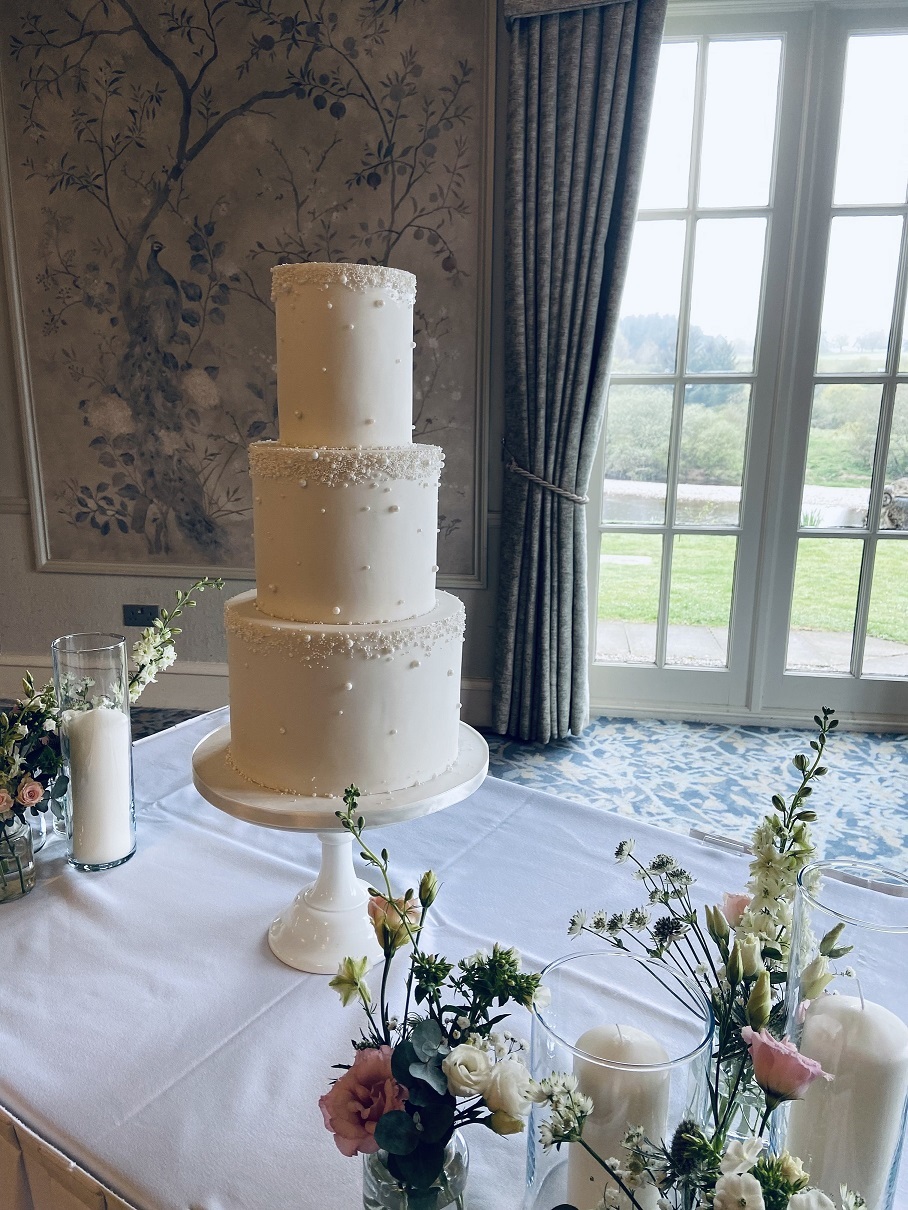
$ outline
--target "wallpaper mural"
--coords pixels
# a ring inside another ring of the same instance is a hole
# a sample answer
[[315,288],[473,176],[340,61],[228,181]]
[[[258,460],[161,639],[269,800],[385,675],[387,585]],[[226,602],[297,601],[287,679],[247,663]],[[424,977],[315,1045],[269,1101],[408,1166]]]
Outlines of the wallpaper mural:
[[414,437],[443,445],[447,456],[440,508],[439,560],[443,574],[474,576],[475,447],[480,408],[477,371],[484,310],[483,175],[488,148],[483,79],[488,59],[485,0],[343,0],[298,6],[277,0],[14,0],[3,5],[3,95],[17,281],[27,346],[30,397],[43,490],[50,565],[252,568],[251,507],[245,447],[254,438],[275,436],[276,409],[270,266],[294,260],[366,261],[410,268],[418,274]]

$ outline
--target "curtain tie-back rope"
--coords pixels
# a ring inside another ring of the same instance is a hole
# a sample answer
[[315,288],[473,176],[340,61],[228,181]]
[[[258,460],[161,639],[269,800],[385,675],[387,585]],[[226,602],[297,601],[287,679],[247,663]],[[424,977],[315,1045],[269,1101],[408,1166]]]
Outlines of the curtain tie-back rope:
[[564,488],[543,479],[518,465],[513,456],[506,465],[506,469],[510,472],[521,476],[536,485],[552,492],[577,504],[584,505],[589,503],[589,497],[578,495]]

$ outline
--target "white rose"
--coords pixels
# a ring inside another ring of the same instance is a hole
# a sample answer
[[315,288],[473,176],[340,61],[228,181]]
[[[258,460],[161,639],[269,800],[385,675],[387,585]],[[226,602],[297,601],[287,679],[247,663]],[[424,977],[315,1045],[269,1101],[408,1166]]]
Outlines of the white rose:
[[736,1139],[728,1145],[720,1164],[721,1172],[727,1175],[740,1175],[750,1170],[757,1161],[764,1147],[763,1139],[752,1137],[741,1141]]
[[534,1102],[539,1099],[539,1089],[525,1065],[515,1059],[501,1059],[493,1065],[488,1075],[486,1084],[482,1094],[487,1107],[494,1112],[501,1110],[514,1117],[525,1116]]
[[789,1202],[789,1210],[835,1210],[833,1201],[824,1193],[817,1189],[811,1189],[794,1194]]
[[463,1043],[452,1049],[442,1062],[442,1068],[447,1078],[449,1091],[452,1095],[465,1097],[483,1094],[489,1077],[491,1063],[485,1050],[468,1043]]

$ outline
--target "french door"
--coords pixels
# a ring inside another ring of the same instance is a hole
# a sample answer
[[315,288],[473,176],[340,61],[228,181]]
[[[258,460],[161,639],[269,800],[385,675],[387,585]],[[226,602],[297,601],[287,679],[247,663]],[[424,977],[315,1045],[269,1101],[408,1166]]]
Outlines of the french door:
[[908,10],[837,12],[821,4],[813,11],[670,20],[661,58],[637,225],[619,322],[598,471],[602,483],[600,516],[590,516],[593,712],[620,709],[695,717],[809,718],[821,702],[859,721],[890,724],[908,721],[908,220]]

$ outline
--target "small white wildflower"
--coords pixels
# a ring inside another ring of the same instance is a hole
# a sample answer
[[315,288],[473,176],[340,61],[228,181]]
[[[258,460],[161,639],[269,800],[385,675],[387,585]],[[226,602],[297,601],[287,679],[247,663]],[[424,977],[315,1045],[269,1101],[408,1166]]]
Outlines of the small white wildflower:
[[570,918],[568,930],[568,936],[577,936],[581,933],[586,921],[586,914],[582,911],[577,911]]
[[824,1193],[816,1188],[795,1193],[789,1201],[789,1210],[835,1210],[834,1202]]
[[738,1175],[725,1175],[720,1177],[715,1187],[713,1210],[765,1210],[765,1204],[760,1183],[752,1174],[746,1173]]
[[739,1175],[750,1171],[756,1163],[759,1158],[764,1146],[763,1140],[756,1137],[751,1137],[743,1140],[735,1140],[728,1144],[720,1164],[720,1171],[726,1175]]

